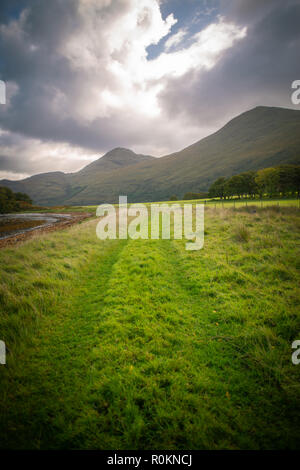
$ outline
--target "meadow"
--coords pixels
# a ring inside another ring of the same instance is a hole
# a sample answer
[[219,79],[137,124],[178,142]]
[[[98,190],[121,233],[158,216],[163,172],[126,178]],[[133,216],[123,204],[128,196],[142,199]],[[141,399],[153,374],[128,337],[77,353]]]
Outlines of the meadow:
[[0,250],[0,337],[7,345],[7,364],[0,367],[0,448],[26,449],[295,449],[300,447],[300,367],[291,363],[292,342],[300,337],[300,291],[299,282],[300,212],[297,203],[278,205],[273,202],[261,208],[258,204],[248,207],[207,203],[205,210],[205,242],[202,251],[185,251],[185,240],[98,240],[95,232],[97,220],[89,220],[65,230],[35,236],[23,243]]

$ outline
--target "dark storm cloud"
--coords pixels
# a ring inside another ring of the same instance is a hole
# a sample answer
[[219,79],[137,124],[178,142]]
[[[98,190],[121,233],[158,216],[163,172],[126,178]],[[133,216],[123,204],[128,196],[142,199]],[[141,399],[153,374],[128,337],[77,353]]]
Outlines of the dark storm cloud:
[[[77,100],[82,91],[89,88],[91,76],[83,71],[72,67],[69,61],[58,52],[59,47],[66,42],[71,32],[80,31],[82,18],[78,15],[78,2],[74,0],[53,0],[49,2],[34,0],[21,3],[27,7],[22,13],[21,29],[17,25],[8,27],[4,22],[1,27],[0,58],[6,58],[1,63],[1,77],[18,85],[18,92],[12,97],[10,107],[5,107],[5,113],[0,108],[0,125],[3,129],[13,132],[21,133],[28,137],[71,143],[92,149],[111,148],[116,138],[116,131],[123,141],[122,123],[118,123],[117,117],[112,123],[110,119],[95,119],[87,125],[72,116],[72,106]],[[0,17],[7,20],[7,12],[16,11],[5,1],[1,6],[2,11]],[[51,105],[58,100],[62,100],[61,107],[65,98],[65,112],[59,113]],[[104,85],[107,77],[103,72],[103,79],[99,86]],[[16,18],[10,16],[9,21],[11,25]],[[19,19],[22,10],[20,8],[17,15]],[[109,76],[111,86],[114,80]],[[130,144],[134,142],[129,138]],[[98,63],[101,64],[101,56]]]

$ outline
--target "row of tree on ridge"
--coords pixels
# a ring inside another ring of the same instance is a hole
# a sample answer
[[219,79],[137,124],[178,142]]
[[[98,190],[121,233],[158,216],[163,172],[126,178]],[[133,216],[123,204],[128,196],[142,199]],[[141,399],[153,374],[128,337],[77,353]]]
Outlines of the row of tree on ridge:
[[209,198],[213,198],[217,197],[223,199],[234,197],[266,197],[275,197],[280,196],[282,197],[300,195],[300,166],[294,165],[279,165],[281,166],[267,168],[256,171],[249,171],[238,174],[228,178],[223,177],[219,177],[211,186],[208,194]]

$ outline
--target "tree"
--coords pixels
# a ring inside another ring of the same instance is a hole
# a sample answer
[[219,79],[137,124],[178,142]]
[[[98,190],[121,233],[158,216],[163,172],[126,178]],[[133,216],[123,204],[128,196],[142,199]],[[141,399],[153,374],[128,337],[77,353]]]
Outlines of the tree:
[[290,193],[298,193],[300,184],[299,183],[299,179],[300,167],[293,165],[281,165],[277,168],[279,173],[279,191],[283,196]]
[[16,194],[15,192],[15,197],[17,201],[21,201],[26,202],[30,204],[32,204],[32,200],[31,199],[27,194],[19,192],[17,192]]
[[294,190],[297,194],[299,198],[300,196],[300,166],[296,166],[294,167],[293,184],[293,192]]
[[231,196],[236,196],[240,197],[244,194],[243,181],[241,175],[235,175],[230,178],[230,179],[226,181],[225,186],[225,192],[226,196],[230,197]]
[[256,173],[255,171],[249,171],[241,174],[243,189],[243,193],[244,195],[248,195],[252,197],[254,197],[257,191],[257,186],[255,181]]
[[253,197],[257,191],[255,180],[256,173],[254,171],[245,172],[237,175],[235,175],[228,179],[225,184],[225,192],[228,197],[232,196],[236,196],[240,197],[249,195]]
[[209,197],[219,197],[222,199],[226,197],[225,192],[226,177],[220,177],[212,184],[209,190]]
[[300,166],[292,165],[281,165],[277,167],[271,167],[259,170],[257,172],[253,171],[244,172],[233,176],[227,179],[223,177],[217,179],[211,186],[209,190],[209,197],[218,197],[223,198],[235,196],[241,197],[244,196],[249,196],[253,197],[258,193],[261,197],[265,194],[271,197],[276,195],[295,194],[300,194]]
[[0,213],[5,213],[12,212],[20,210],[21,206],[20,202],[26,202],[31,203],[31,200],[28,195],[27,195],[23,193],[13,193],[9,188],[5,187],[0,187]]
[[270,198],[279,192],[279,169],[271,167],[265,169],[259,170],[255,179],[256,184],[257,184],[260,196],[266,193]]
[[16,210],[18,207],[18,205],[16,201],[15,194],[8,188],[4,187],[0,187],[0,213],[5,213]]

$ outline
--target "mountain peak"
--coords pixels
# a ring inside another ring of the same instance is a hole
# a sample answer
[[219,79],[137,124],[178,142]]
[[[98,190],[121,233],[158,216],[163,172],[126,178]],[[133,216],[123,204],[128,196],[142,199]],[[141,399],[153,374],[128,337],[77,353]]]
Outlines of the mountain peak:
[[125,159],[133,155],[137,155],[131,150],[126,148],[118,147],[117,147],[109,151],[98,160],[105,159],[111,159],[118,158]]
[[93,172],[102,172],[111,171],[120,168],[136,164],[146,160],[153,159],[154,157],[146,155],[138,154],[129,149],[120,147],[116,147],[105,154],[101,157],[80,170],[79,174],[87,174]]
[[106,153],[109,153],[117,151],[122,151],[126,152],[135,153],[130,149],[122,147],[116,147],[114,148],[108,152]]

